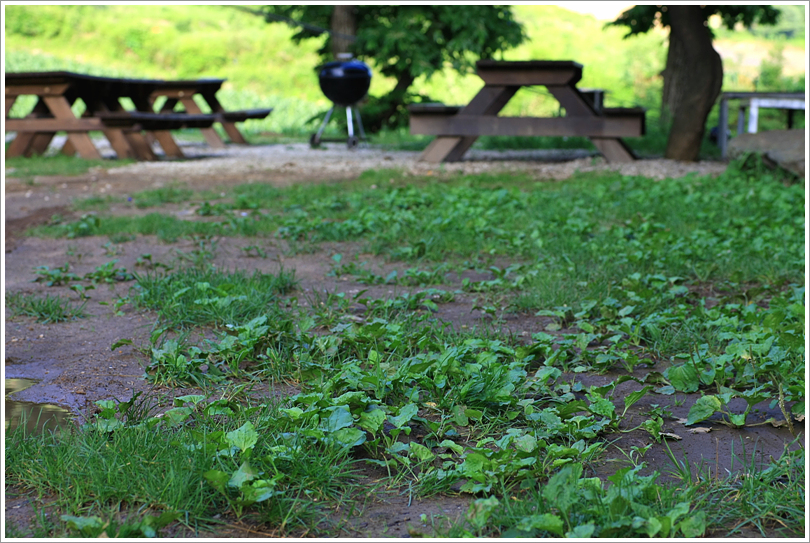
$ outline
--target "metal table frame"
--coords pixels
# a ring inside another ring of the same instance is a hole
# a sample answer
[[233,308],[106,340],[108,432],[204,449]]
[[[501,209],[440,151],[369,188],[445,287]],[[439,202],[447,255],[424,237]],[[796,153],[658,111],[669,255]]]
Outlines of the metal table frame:
[[792,128],[794,110],[805,110],[805,93],[750,92],[723,92],[720,98],[720,107],[718,127],[718,142],[721,152],[721,157],[725,159],[727,155],[729,134],[728,124],[729,120],[729,100],[740,100],[737,127],[737,136],[745,131],[745,112],[748,108],[747,133],[756,133],[758,125],[758,112],[760,108],[769,108],[786,110],[788,129]]

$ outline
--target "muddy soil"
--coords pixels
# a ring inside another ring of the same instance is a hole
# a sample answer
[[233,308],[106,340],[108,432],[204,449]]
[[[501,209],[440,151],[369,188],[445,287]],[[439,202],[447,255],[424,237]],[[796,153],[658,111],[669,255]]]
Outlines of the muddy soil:
[[[465,161],[440,167],[416,162],[417,153],[361,149],[352,154],[337,144],[317,151],[300,144],[227,148],[216,152],[196,146],[185,147],[192,160],[134,164],[120,168],[98,169],[81,176],[37,178],[28,183],[8,176],[5,187],[5,291],[78,297],[65,286],[48,287],[35,280],[35,266],[58,267],[70,262],[72,272],[80,276],[116,258],[126,270],[137,270],[136,261],[142,254],[152,254],[152,261],[175,265],[198,246],[191,240],[168,244],[149,236],[112,246],[107,238],[93,237],[54,240],[27,237],[24,230],[49,221],[56,213],[66,219],[76,215],[69,205],[76,199],[107,194],[125,195],[174,183],[198,190],[255,182],[284,186],[296,183],[338,183],[371,168],[391,168],[422,175],[441,175],[445,172],[525,171],[541,182],[567,178],[575,172],[610,169],[657,178],[682,176],[690,172],[715,175],[726,167],[721,163],[686,164],[663,160],[641,161],[628,165],[611,165],[584,152],[477,152]],[[137,347],[147,344],[156,315],[123,306],[117,314],[113,302],[128,293],[131,282],[97,286],[86,306],[87,318],[56,324],[39,324],[28,318],[6,318],[4,333],[5,378],[36,379],[38,383],[14,395],[14,400],[56,404],[72,411],[78,424],[95,414],[95,401],[106,399],[126,400],[139,391],[156,393],[168,407],[173,397],[196,391],[150,386],[143,377],[147,358]],[[215,264],[223,268],[276,272],[281,268],[294,271],[299,287],[292,295],[303,305],[317,300],[318,292],[345,292],[349,297],[365,289],[374,297],[396,296],[408,289],[399,286],[365,286],[346,277],[329,276],[334,254],[357,255],[359,247],[352,244],[323,244],[310,254],[293,254],[275,238],[214,240]],[[743,447],[764,459],[779,456],[792,437],[787,429],[764,425],[732,430],[711,420],[701,424],[701,434],[678,423],[698,396],[678,394],[676,406],[671,396],[648,395],[629,410],[623,428],[638,426],[653,403],[669,409],[674,417],[666,421],[664,430],[682,437],[671,445],[677,457],[710,466],[713,473],[732,468],[732,450],[738,455]],[[338,537],[408,537],[409,529],[429,534],[430,530],[420,522],[420,515],[441,514],[453,520],[462,517],[471,498],[463,495],[412,500],[395,490],[375,488],[353,514],[339,510],[331,516]],[[459,327],[493,327],[492,317],[473,309],[475,294],[459,294],[453,303],[441,304],[435,316]],[[605,477],[624,465],[631,447],[650,444],[649,434],[641,430],[609,436],[615,440],[595,474]],[[508,313],[496,324],[528,343],[534,332],[544,331],[549,319],[528,314]],[[32,496],[9,489],[6,498],[6,520],[26,528],[33,518]],[[266,537],[274,535],[269,527],[223,518],[223,526],[200,537]],[[644,458],[650,469],[666,472],[670,463],[664,446],[655,443]],[[358,255],[380,274],[409,267],[402,263],[387,263],[368,255]],[[610,383],[617,375],[578,375],[585,385]],[[752,419],[782,418],[781,413],[763,403]],[[450,278],[452,284],[436,286],[449,290],[459,288],[464,277],[487,279],[486,275],[469,273]],[[631,382],[618,386],[613,399],[618,402],[638,386]],[[262,394],[287,395],[297,392],[291,386],[257,391]],[[242,247],[261,246],[267,257],[249,257]],[[134,344],[111,350],[110,345],[122,338],[132,339]],[[149,213],[123,205],[111,213]],[[165,212],[189,215],[187,207],[178,204]],[[636,370],[638,374],[665,369],[660,362],[656,367]],[[195,536],[178,529],[167,534],[181,537]],[[373,469],[359,475],[373,480]],[[803,422],[796,429],[804,433]]]

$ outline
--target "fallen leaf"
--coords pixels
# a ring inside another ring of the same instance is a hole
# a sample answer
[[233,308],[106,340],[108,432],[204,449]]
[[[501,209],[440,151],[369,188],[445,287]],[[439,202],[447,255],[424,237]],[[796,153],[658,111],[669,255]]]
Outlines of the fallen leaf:
[[803,422],[805,418],[805,415],[803,414],[799,414],[801,415],[797,415],[794,417],[796,421],[801,422]]
[[711,431],[711,428],[707,427],[697,427],[693,428],[687,429],[688,432],[694,434],[698,434],[707,433]]
[[788,425],[786,420],[782,419],[783,420],[777,420],[773,418],[769,418],[766,422],[769,422],[772,426],[777,428],[782,427],[784,427]]
[[677,440],[681,440],[683,438],[682,437],[676,434],[672,433],[667,433],[663,432],[659,434],[663,437],[666,437]]
[[681,419],[676,419],[676,422],[680,424],[686,424],[687,422],[687,418],[679,418]]

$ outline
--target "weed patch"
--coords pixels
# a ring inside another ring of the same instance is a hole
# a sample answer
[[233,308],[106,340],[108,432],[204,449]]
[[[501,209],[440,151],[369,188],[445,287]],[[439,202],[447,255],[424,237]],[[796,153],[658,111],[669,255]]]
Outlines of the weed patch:
[[61,322],[86,317],[84,310],[86,303],[76,304],[68,299],[58,296],[45,295],[44,297],[35,295],[19,293],[5,293],[5,300],[6,308],[11,312],[11,317],[24,316],[32,317],[44,324]]

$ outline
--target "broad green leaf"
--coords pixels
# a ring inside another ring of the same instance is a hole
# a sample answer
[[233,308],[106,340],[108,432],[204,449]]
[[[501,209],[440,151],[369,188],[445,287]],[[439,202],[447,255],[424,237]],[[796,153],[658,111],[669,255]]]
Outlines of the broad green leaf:
[[656,517],[652,517],[647,520],[645,528],[646,533],[648,537],[655,537],[662,529],[662,524],[660,520]]
[[764,384],[742,392],[737,395],[745,400],[749,407],[752,407],[758,403],[767,399],[771,397],[770,393],[762,390],[765,388]]
[[624,516],[630,507],[630,503],[627,499],[622,496],[616,496],[611,500],[609,502],[609,510],[612,516],[616,518]]
[[706,514],[704,511],[700,511],[689,516],[678,524],[677,529],[678,527],[686,538],[693,538],[701,537],[704,535],[706,528]]
[[690,363],[689,365],[673,366],[667,369],[666,376],[670,383],[676,390],[689,393],[697,391],[700,383],[698,374],[696,370]]
[[233,447],[237,447],[242,452],[253,448],[256,444],[258,439],[258,435],[252,423],[248,421],[238,429],[225,434],[225,440],[227,444]]
[[528,434],[519,437],[514,440],[514,444],[518,450],[529,453],[534,451],[537,446],[537,439],[532,435]]
[[581,400],[576,400],[551,408],[545,409],[544,412],[548,412],[550,410],[555,410],[561,419],[565,419],[580,411],[587,411],[588,409],[587,403]]
[[79,517],[67,515],[61,515],[60,518],[67,523],[69,527],[81,531],[88,529],[100,528],[105,525],[100,518],[95,516],[89,517]]
[[453,422],[459,426],[466,427],[469,423],[469,419],[465,413],[465,410],[463,406],[455,406],[453,410]]
[[258,503],[264,501],[277,494],[275,481],[261,480],[256,480],[249,484],[241,486],[241,489],[244,499],[252,503]]
[[631,406],[636,403],[650,391],[655,387],[648,385],[639,390],[631,393],[627,395],[624,399],[624,406],[625,404],[624,413]]
[[231,476],[222,471],[218,470],[210,470],[204,473],[203,472],[203,477],[211,483],[214,488],[227,496],[226,486]]
[[729,414],[730,423],[736,428],[740,428],[745,426],[746,416],[745,412],[742,414]]
[[481,453],[471,453],[466,456],[461,468],[462,472],[466,475],[474,478],[481,475],[484,469],[484,466],[489,464],[489,460]]
[[115,401],[111,400],[99,400],[93,403],[101,408],[105,412],[110,412],[114,413],[116,411],[117,405]]
[[175,426],[180,424],[188,418],[191,414],[193,410],[189,407],[176,407],[165,412],[163,419],[166,420],[169,426]]
[[343,406],[337,406],[330,414],[323,424],[323,430],[329,433],[351,426],[355,422],[347,407]]
[[303,410],[297,407],[291,408],[284,408],[278,409],[287,416],[294,421],[299,420],[303,414]]
[[234,414],[234,411],[229,407],[221,405],[215,405],[211,404],[204,409],[205,414],[209,416],[213,416],[220,415],[230,416]]
[[192,405],[196,405],[200,402],[205,399],[205,395],[187,395],[174,398],[173,405],[179,407],[183,407],[187,403],[191,403]]
[[654,390],[656,393],[664,395],[673,395],[676,391],[676,390],[673,386],[669,385],[666,385]]
[[460,455],[463,451],[463,447],[456,443],[451,440],[444,440],[438,444],[438,447],[443,447],[451,449],[455,453]]
[[410,453],[414,456],[420,461],[429,461],[434,460],[435,456],[428,447],[416,442],[410,442]]
[[613,403],[606,398],[597,396],[591,400],[592,403],[588,406],[588,410],[595,414],[601,415],[609,418],[613,418],[615,411],[615,407]]
[[663,427],[663,420],[661,417],[657,417],[653,419],[648,419],[643,422],[641,426],[644,429],[649,432],[656,442],[659,442],[661,437],[661,431]]
[[357,428],[343,428],[330,434],[330,438],[347,447],[353,447],[361,444],[366,441],[366,434],[361,430]]
[[122,421],[115,419],[105,419],[104,418],[96,420],[96,428],[103,432],[111,432],[118,429],[123,427],[125,425]]
[[234,488],[241,488],[243,484],[256,478],[259,474],[258,470],[257,470],[250,465],[248,461],[244,461],[238,470],[232,474],[228,482],[228,486]]
[[716,396],[707,395],[698,399],[694,405],[690,408],[685,425],[690,425],[707,419],[722,408],[722,403]]
[[418,412],[418,406],[413,403],[409,403],[401,408],[397,416],[395,417],[389,416],[388,421],[396,428],[401,428],[409,422]]
[[518,522],[516,529],[527,532],[533,529],[548,531],[559,536],[563,536],[564,525],[562,520],[558,515],[547,513],[523,518]]
[[386,418],[385,412],[381,409],[373,409],[373,410],[361,413],[358,425],[362,428],[373,433],[378,432],[382,427]]
[[572,531],[565,533],[566,538],[590,538],[595,530],[595,526],[592,521],[588,523],[583,525],[576,526]]
[[581,464],[569,464],[564,467],[557,473],[550,478],[543,490],[543,497],[552,503],[562,511],[567,511],[571,504],[576,501],[577,487],[576,481],[580,478],[583,468]]
[[689,512],[689,503],[685,502],[680,502],[673,507],[667,515],[672,521],[673,525],[677,522],[679,518],[685,515]]
[[477,499],[470,505],[466,515],[467,519],[471,526],[477,530],[479,530],[486,526],[488,520],[494,511],[500,504],[499,500],[495,496],[485,499]]

